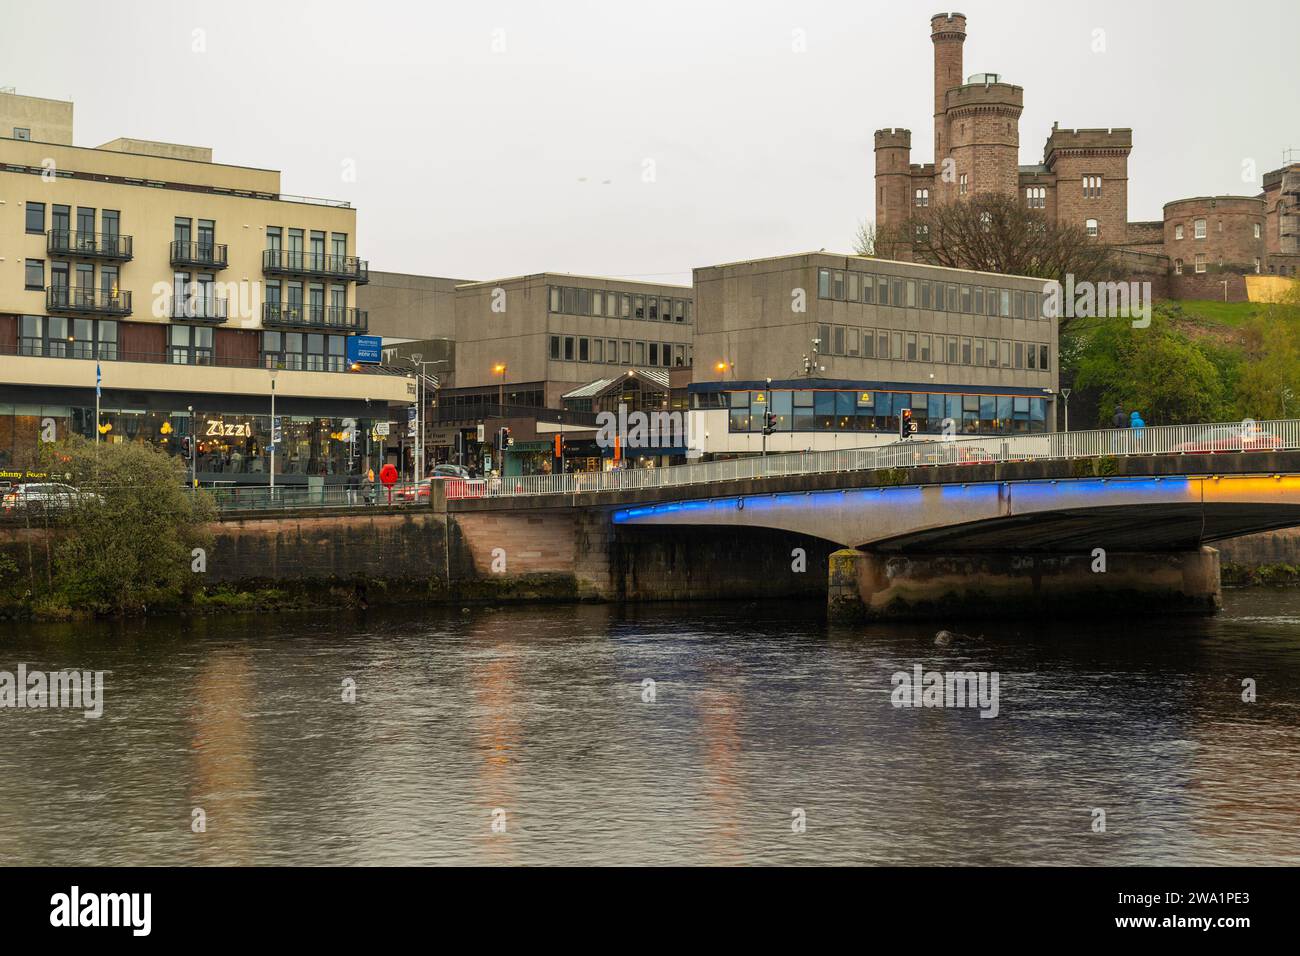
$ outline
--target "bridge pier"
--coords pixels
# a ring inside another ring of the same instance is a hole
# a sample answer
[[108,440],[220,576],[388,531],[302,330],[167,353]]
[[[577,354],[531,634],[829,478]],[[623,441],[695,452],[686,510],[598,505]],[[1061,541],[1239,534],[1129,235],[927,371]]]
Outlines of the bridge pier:
[[1010,617],[1060,617],[1072,615],[1210,614],[1221,607],[1219,553],[1206,547],[1192,552],[1080,554],[903,554],[846,549],[834,552],[829,560],[828,614],[832,620],[943,619]]

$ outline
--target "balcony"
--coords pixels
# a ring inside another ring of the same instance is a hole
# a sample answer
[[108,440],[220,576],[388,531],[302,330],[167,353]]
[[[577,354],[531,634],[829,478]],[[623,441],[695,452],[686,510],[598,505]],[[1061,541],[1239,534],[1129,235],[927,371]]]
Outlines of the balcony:
[[227,245],[208,242],[197,242],[177,240],[170,244],[170,264],[174,267],[182,267],[218,271],[228,267]]
[[354,333],[365,333],[368,328],[368,315],[366,311],[353,308],[315,307],[300,305],[286,305],[275,303],[264,303],[262,307],[262,323],[264,328],[302,329]]
[[364,284],[368,283],[368,262],[352,256],[340,256],[279,249],[270,249],[263,252],[263,273],[269,276],[290,276],[348,281]]
[[203,296],[173,297],[171,304],[171,316],[173,320],[186,321],[224,323],[228,317],[228,299],[209,295]]
[[46,307],[48,312],[62,314],[79,314],[109,316],[126,316],[132,313],[131,291],[105,291],[63,286],[51,286],[46,289]]
[[62,230],[51,230],[47,232],[47,253],[78,258],[87,258],[122,261],[130,261],[133,257],[133,241],[131,236],[108,233],[81,232]]

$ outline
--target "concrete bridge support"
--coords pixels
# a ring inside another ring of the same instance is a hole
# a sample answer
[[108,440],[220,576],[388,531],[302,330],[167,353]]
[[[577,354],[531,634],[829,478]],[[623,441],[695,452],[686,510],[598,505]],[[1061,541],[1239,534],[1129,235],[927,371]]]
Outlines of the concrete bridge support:
[[964,619],[991,617],[1056,617],[1071,615],[1209,614],[1221,607],[1219,554],[1216,550],[1204,547],[1195,552],[1050,555],[978,554],[908,555],[847,549],[834,552],[829,561],[828,613],[832,620],[913,619]]

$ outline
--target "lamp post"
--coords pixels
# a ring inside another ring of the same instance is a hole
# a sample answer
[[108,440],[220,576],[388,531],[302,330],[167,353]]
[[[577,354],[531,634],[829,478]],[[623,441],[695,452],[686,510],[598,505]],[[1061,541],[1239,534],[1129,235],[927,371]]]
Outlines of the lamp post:
[[1067,434],[1069,431],[1068,406],[1069,398],[1073,389],[1066,387],[1060,390],[1060,394],[1064,400],[1064,429]]
[[504,403],[503,393],[504,385],[504,376],[507,370],[507,365],[504,363],[499,363],[494,366],[494,372],[499,376],[499,393],[498,398],[499,414],[504,418],[504,411],[503,413]]
[[276,423],[275,400],[275,386],[278,369],[274,364],[269,367],[271,398],[271,437],[269,463],[269,476],[270,498],[274,500],[275,478],[275,462],[276,446],[278,438]]
[[414,455],[414,480],[418,482],[423,477],[425,448],[424,435],[424,411],[426,367],[444,364],[448,364],[449,360],[438,360],[424,361],[422,353],[411,353],[408,358],[417,371],[417,431]]

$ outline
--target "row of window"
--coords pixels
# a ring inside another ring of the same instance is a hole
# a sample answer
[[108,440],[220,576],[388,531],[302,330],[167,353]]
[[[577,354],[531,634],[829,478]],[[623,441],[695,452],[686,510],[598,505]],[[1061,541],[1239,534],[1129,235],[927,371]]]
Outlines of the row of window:
[[[1197,253],[1194,258],[1194,270],[1196,274],[1202,274],[1207,272],[1207,256],[1203,253]],[[1184,265],[1184,261],[1181,257],[1174,260],[1174,275],[1183,275],[1185,270]],[[1262,273],[1262,263],[1260,257],[1254,257],[1253,262],[1253,270],[1256,275]]]
[[[49,316],[24,315],[19,318],[19,355],[128,361],[140,357],[120,353],[118,346],[118,323],[113,320],[95,320]],[[261,342],[261,365],[295,370],[346,371],[346,335],[305,332],[264,331]],[[170,364],[213,365],[215,329],[206,326],[168,325],[166,359]]]
[[881,276],[844,270],[818,269],[818,297],[823,299],[958,313],[1017,318],[1042,318],[1042,296],[1039,292],[993,288]]
[[551,286],[549,290],[549,309],[550,313],[615,318],[627,318],[688,324],[692,323],[692,300],[680,298],[593,290],[577,287],[563,287]]
[[951,420],[953,429],[959,434],[997,434],[1046,430],[1047,401],[1040,397],[938,393],[861,392],[834,390],[777,391],[767,392],[729,392],[729,432],[738,433],[762,431],[765,413],[774,414],[776,431],[852,431],[897,433],[901,411],[910,409],[920,434],[942,434],[945,419]]
[[[284,229],[280,226],[266,226],[266,249],[305,253],[322,260],[326,254],[327,233],[323,231],[305,231],[299,228]],[[98,211],[99,229],[96,228],[96,208],[77,206],[76,210],[75,231],[81,234],[94,234],[98,232],[107,236],[120,235],[120,211],[105,209]],[[174,240],[178,242],[196,242],[200,247],[211,249],[215,244],[215,221],[176,216],[174,220]],[[27,233],[42,234],[46,232],[46,203],[29,201],[25,205],[26,216],[25,227]],[[73,230],[72,206],[55,204],[50,207],[50,231],[67,233]],[[339,257],[346,256],[347,233],[329,233],[329,254]]]
[[1049,371],[1050,367],[1049,345],[1036,342],[1024,342],[990,338],[933,334],[898,330],[868,329],[835,325],[818,325],[821,354],[871,359],[942,363],[994,368],[998,367]]
[[[62,289],[74,288],[84,291],[92,291],[96,289],[95,276],[97,267],[92,263],[78,263],[74,266],[66,261],[51,261],[48,285]],[[46,288],[45,259],[26,259],[25,263],[24,282],[26,290],[40,291]],[[98,267],[99,279],[98,289],[105,294],[115,296],[119,291],[120,272],[118,266],[102,264]]]
[[[1207,239],[1207,221],[1203,219],[1195,219],[1193,223],[1193,238],[1199,240]],[[1184,224],[1176,223],[1174,229],[1174,240],[1184,240]],[[1260,239],[1262,235],[1262,225],[1256,221],[1253,225],[1253,238]],[[1216,227],[1219,233],[1223,233],[1223,220],[1219,219]]]
[[549,342],[549,358],[553,360],[588,362],[643,367],[682,367],[691,365],[693,357],[693,346],[685,344],[608,339],[569,335],[551,335]]
[[[77,206],[76,211],[75,227],[77,234],[92,235],[98,232],[108,236],[120,235],[120,211],[105,209],[98,211],[99,229],[96,228],[97,209],[90,207]],[[46,233],[46,203],[29,201],[25,204],[25,229],[27,233],[42,234]],[[73,230],[72,206],[55,204],[50,207],[50,231],[67,234]]]

